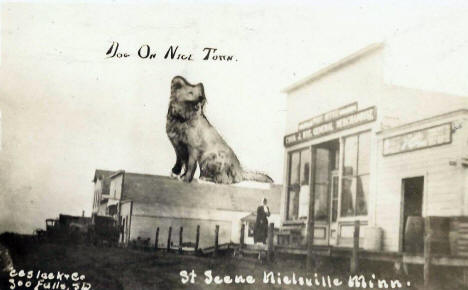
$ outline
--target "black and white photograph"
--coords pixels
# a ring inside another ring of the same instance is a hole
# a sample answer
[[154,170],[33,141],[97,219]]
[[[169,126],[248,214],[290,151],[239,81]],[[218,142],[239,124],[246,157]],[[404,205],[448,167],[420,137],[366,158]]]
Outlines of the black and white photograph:
[[11,1],[0,1],[0,289],[120,290],[167,289],[379,289],[449,290],[468,289],[468,3],[460,0],[316,1],[295,0],[189,1],[72,0]]

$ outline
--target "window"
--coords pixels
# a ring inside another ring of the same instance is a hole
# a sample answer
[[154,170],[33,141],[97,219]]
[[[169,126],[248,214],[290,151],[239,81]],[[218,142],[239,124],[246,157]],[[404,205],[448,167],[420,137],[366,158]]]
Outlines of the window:
[[342,186],[341,207],[341,216],[358,216],[367,215],[368,211],[367,207],[369,190],[369,177],[370,155],[370,132],[366,132],[359,135],[351,136],[344,139],[344,151],[343,174]]
[[290,159],[289,174],[288,191],[287,220],[307,219],[310,191],[309,187],[310,165],[310,149],[307,148],[303,150],[294,152],[289,155]]
[[314,181],[315,205],[314,214],[315,220],[322,221],[327,221],[328,217],[329,205],[328,207],[329,199],[329,185],[330,167],[330,163],[331,151],[327,148],[314,148],[316,156],[315,161],[315,177]]
[[252,222],[248,222],[248,237],[253,237],[254,235],[254,223]]
[[310,185],[309,181],[310,177],[310,161],[311,157],[310,154],[310,150],[305,150],[301,152],[300,183],[299,202],[298,215],[299,219],[307,219],[309,206],[310,194]]
[[339,178],[336,174],[336,176],[332,176],[332,222],[336,222],[337,221],[338,205],[338,190]]

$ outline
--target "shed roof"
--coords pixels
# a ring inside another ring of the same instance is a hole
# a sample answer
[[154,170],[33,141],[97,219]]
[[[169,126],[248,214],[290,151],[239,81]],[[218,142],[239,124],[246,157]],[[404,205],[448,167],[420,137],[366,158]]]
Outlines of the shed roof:
[[160,204],[179,207],[186,207],[240,211],[254,212],[264,197],[268,199],[268,204],[272,213],[279,213],[280,209],[281,191],[282,185],[272,185],[267,189],[243,187],[232,185],[226,185],[199,183],[195,180],[190,183],[186,183],[166,176],[122,172],[124,175],[124,182],[123,199],[135,202],[149,204]]

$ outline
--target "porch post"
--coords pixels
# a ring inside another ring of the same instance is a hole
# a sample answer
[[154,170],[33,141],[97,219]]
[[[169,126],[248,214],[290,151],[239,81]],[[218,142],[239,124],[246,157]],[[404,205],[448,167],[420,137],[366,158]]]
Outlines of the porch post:
[[179,233],[179,250],[178,248],[179,253],[182,253],[183,241],[183,228],[181,225]]
[[316,157],[316,153],[313,147],[311,147],[311,156],[310,171],[309,186],[310,192],[309,205],[307,227],[307,257],[306,266],[308,271],[312,270],[314,266],[315,259],[313,251],[314,231],[315,222],[314,218],[315,210],[315,192],[314,188],[315,180],[314,181],[315,176],[315,172],[316,166],[315,167]]
[[200,225],[197,225],[196,236],[195,249],[194,247],[195,251],[196,252],[197,252],[199,247],[200,230]]
[[353,246],[351,261],[350,273],[355,274],[359,271],[359,246],[360,226],[360,221],[355,219],[354,224],[353,245]]
[[274,258],[274,247],[273,243],[274,235],[274,223],[270,223],[269,225],[268,232],[268,256],[267,258],[269,262],[272,262]]
[[171,248],[171,240],[172,228],[170,225],[168,232],[167,247],[167,252],[169,252]]
[[245,239],[244,237],[245,229],[245,225],[246,224],[242,223],[240,233],[240,247],[241,249],[244,248]]
[[159,234],[159,227],[157,227],[155,235],[155,242],[154,249],[157,250],[158,250]]
[[430,232],[425,236],[424,243],[424,267],[423,269],[424,285],[423,289],[428,290],[430,289],[430,284],[432,272],[431,265],[432,254],[431,243],[432,235]]
[[214,248],[213,257],[216,257],[218,255],[219,245],[219,225],[216,225],[215,228],[215,241]]

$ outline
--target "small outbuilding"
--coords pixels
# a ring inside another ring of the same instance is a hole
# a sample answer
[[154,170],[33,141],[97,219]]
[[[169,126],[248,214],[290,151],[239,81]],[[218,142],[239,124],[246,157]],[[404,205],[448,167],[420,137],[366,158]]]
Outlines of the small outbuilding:
[[149,244],[154,245],[156,229],[159,228],[158,240],[160,247],[165,247],[168,239],[169,228],[172,229],[172,240],[174,245],[178,245],[180,227],[183,227],[183,243],[191,243],[195,242],[197,226],[200,226],[200,233],[199,248],[214,246],[215,227],[219,225],[219,244],[232,242],[239,243],[242,218],[255,211],[263,198],[267,197],[270,210],[274,213],[279,214],[282,186],[266,184],[244,185],[221,185],[209,183],[200,183],[195,180],[191,183],[187,183],[164,176],[125,172],[121,170],[108,175],[108,171],[96,170],[95,179],[95,200],[94,213],[113,216],[121,226],[120,242],[126,244],[134,240],[149,240]]

